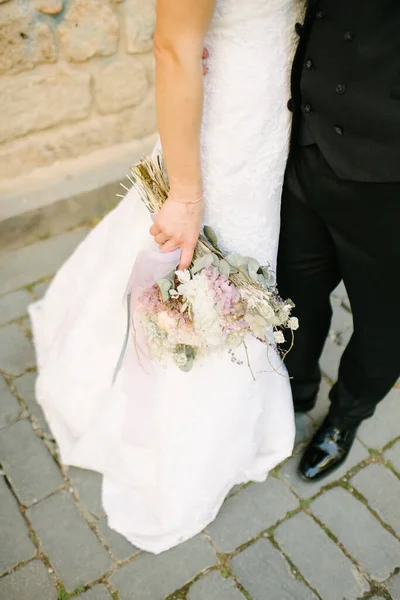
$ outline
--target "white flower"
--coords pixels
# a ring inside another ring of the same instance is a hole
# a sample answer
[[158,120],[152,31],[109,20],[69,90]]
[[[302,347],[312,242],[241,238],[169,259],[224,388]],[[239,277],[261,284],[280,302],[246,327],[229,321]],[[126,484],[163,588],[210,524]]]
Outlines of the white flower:
[[252,331],[255,336],[261,339],[264,339],[267,326],[267,323],[264,318],[260,315],[254,315],[249,313],[245,315],[245,319]]
[[299,327],[299,323],[298,318],[294,317],[291,317],[288,322],[288,327],[293,331],[298,329]]
[[274,334],[275,343],[280,344],[285,342],[285,338],[283,332],[281,331],[275,331]]
[[175,272],[179,282],[183,284],[187,283],[191,281],[191,277],[190,272],[189,270],[179,270]]

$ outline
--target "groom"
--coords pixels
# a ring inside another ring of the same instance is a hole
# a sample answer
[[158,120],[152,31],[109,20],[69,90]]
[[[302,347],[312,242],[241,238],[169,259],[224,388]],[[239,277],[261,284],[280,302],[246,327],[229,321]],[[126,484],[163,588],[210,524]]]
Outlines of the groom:
[[319,361],[330,327],[331,315],[330,294],[343,279],[348,293],[354,318],[354,333],[341,359],[338,380],[330,394],[331,405],[327,418],[307,449],[300,464],[300,475],[310,481],[326,476],[343,462],[348,454],[360,423],[373,415],[377,405],[395,384],[400,374],[400,319],[398,313],[400,298],[400,0],[309,0],[304,24],[296,24],[299,44],[292,71],[292,98],[287,105],[294,118],[290,155],[286,174],[282,205],[282,225],[278,266],[278,282],[281,295],[294,300],[300,324],[293,349],[286,359],[292,382],[295,410],[305,413],[314,407],[321,379]]

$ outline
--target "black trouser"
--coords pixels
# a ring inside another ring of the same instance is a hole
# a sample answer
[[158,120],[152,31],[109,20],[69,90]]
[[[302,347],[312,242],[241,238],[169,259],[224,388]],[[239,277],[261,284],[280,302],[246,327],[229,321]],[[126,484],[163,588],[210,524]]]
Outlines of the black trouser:
[[278,286],[282,297],[291,297],[296,305],[294,313],[299,319],[300,327],[296,334],[294,347],[287,357],[286,362],[291,378],[294,402],[299,406],[316,395],[321,377],[318,363],[329,331],[332,313],[330,295],[343,278],[349,296],[354,320],[354,333],[341,359],[338,381],[332,389],[330,415],[334,423],[343,428],[358,424],[364,419],[373,415],[377,404],[390,391],[400,374],[400,183],[361,183],[341,180],[335,176],[316,145],[292,149],[287,169],[282,202],[282,224],[278,264]]

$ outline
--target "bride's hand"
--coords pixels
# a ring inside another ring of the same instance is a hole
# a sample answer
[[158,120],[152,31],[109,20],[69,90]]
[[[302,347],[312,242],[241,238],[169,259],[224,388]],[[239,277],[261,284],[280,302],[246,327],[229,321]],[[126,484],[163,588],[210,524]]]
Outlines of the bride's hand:
[[181,261],[179,268],[183,270],[189,268],[193,258],[193,253],[199,237],[201,229],[204,210],[204,204],[203,200],[195,203],[185,203],[175,200],[170,196],[165,203],[162,208],[150,230],[151,234],[163,252],[169,252],[181,248],[182,252]]

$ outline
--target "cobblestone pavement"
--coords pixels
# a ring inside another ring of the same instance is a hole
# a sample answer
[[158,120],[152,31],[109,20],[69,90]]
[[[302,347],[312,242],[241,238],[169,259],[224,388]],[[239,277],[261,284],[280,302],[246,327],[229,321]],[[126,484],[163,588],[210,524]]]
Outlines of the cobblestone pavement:
[[107,527],[100,499],[100,478],[97,474],[60,465],[55,444],[34,397],[35,368],[29,323],[26,314],[28,304],[43,294],[51,276],[87,231],[79,229],[0,256],[0,455],[2,466],[0,481],[0,600],[65,600],[74,596],[84,600],[307,600],[400,599],[400,389],[394,389],[379,407],[375,418],[360,428],[358,437],[346,465],[322,483],[306,484],[295,474],[300,452],[323,418],[328,406],[327,393],[336,376],[339,357],[351,334],[352,320],[344,287],[338,288],[333,297],[334,310],[333,329],[322,359],[324,379],[317,408],[308,416],[299,416],[295,455],[274,471],[265,484],[254,484],[235,489],[225,503],[217,519],[205,532],[179,547],[159,556],[142,553]]

